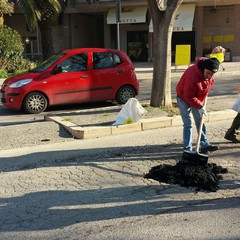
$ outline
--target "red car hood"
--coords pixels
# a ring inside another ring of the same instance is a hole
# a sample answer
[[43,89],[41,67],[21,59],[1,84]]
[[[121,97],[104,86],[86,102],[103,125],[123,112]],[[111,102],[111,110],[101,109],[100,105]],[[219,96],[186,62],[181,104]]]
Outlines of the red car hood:
[[32,79],[39,75],[39,73],[34,73],[26,72],[24,73],[18,74],[14,76],[10,77],[5,80],[3,84],[11,84],[20,80],[27,79]]

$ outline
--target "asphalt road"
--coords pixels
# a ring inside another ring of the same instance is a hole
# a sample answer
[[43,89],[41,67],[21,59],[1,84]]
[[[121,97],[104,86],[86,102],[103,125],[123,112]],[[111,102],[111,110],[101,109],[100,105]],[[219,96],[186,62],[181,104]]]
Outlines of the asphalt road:
[[240,177],[239,146],[223,139],[224,133],[232,120],[228,120],[208,123],[208,136],[212,143],[219,145],[221,149],[209,156],[209,161],[227,168],[229,172],[225,174],[220,182],[220,189],[216,192],[208,192],[204,191],[196,192],[194,188],[188,188],[161,183],[143,177],[151,168],[160,164],[174,164],[181,158],[182,150],[182,127],[165,128],[86,140],[74,140],[58,143],[4,150],[0,150],[0,240],[7,240],[139,240],[184,240],[240,240],[240,206]]

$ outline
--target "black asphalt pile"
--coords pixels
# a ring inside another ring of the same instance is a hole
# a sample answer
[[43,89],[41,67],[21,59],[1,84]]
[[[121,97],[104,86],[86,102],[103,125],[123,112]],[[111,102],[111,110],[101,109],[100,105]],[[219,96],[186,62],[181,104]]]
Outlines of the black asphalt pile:
[[160,182],[171,184],[177,184],[188,188],[191,187],[196,187],[196,191],[205,190],[215,192],[219,189],[219,181],[223,179],[222,174],[227,173],[227,169],[215,164],[211,164],[209,163],[205,165],[201,166],[196,165],[192,165],[186,162],[181,161],[174,165],[166,164],[162,164],[158,166],[152,167],[148,173],[143,178],[150,178]]

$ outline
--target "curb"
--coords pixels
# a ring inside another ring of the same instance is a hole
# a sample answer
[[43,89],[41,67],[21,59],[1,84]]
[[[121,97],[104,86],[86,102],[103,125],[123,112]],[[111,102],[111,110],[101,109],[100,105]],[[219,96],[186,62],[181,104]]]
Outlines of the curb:
[[[144,131],[162,128],[181,126],[183,124],[180,116],[168,117],[160,117],[156,118],[144,119],[136,123],[123,125],[114,126],[86,127],[82,127],[74,123],[67,121],[60,117],[56,116],[45,116],[45,121],[53,121],[64,127],[74,138],[79,139],[83,139],[98,138],[102,137],[107,136],[130,133]],[[205,117],[204,121],[209,122],[225,120],[232,119],[236,116],[236,112],[230,109],[222,111],[209,112],[207,116]]]

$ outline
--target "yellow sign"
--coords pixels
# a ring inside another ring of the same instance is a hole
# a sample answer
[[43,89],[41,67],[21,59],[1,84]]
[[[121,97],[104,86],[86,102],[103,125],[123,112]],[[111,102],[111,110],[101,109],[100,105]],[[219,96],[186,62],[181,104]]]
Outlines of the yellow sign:
[[216,42],[223,42],[223,35],[215,35],[213,39],[215,43]]
[[176,45],[176,51],[175,60],[175,64],[176,66],[183,65],[190,65],[191,60],[190,62],[191,57],[190,59],[191,53],[191,46],[189,45]]
[[234,40],[234,35],[224,35],[224,42],[233,42]]
[[205,36],[204,35],[203,40],[204,43],[208,43],[212,42],[212,36]]

